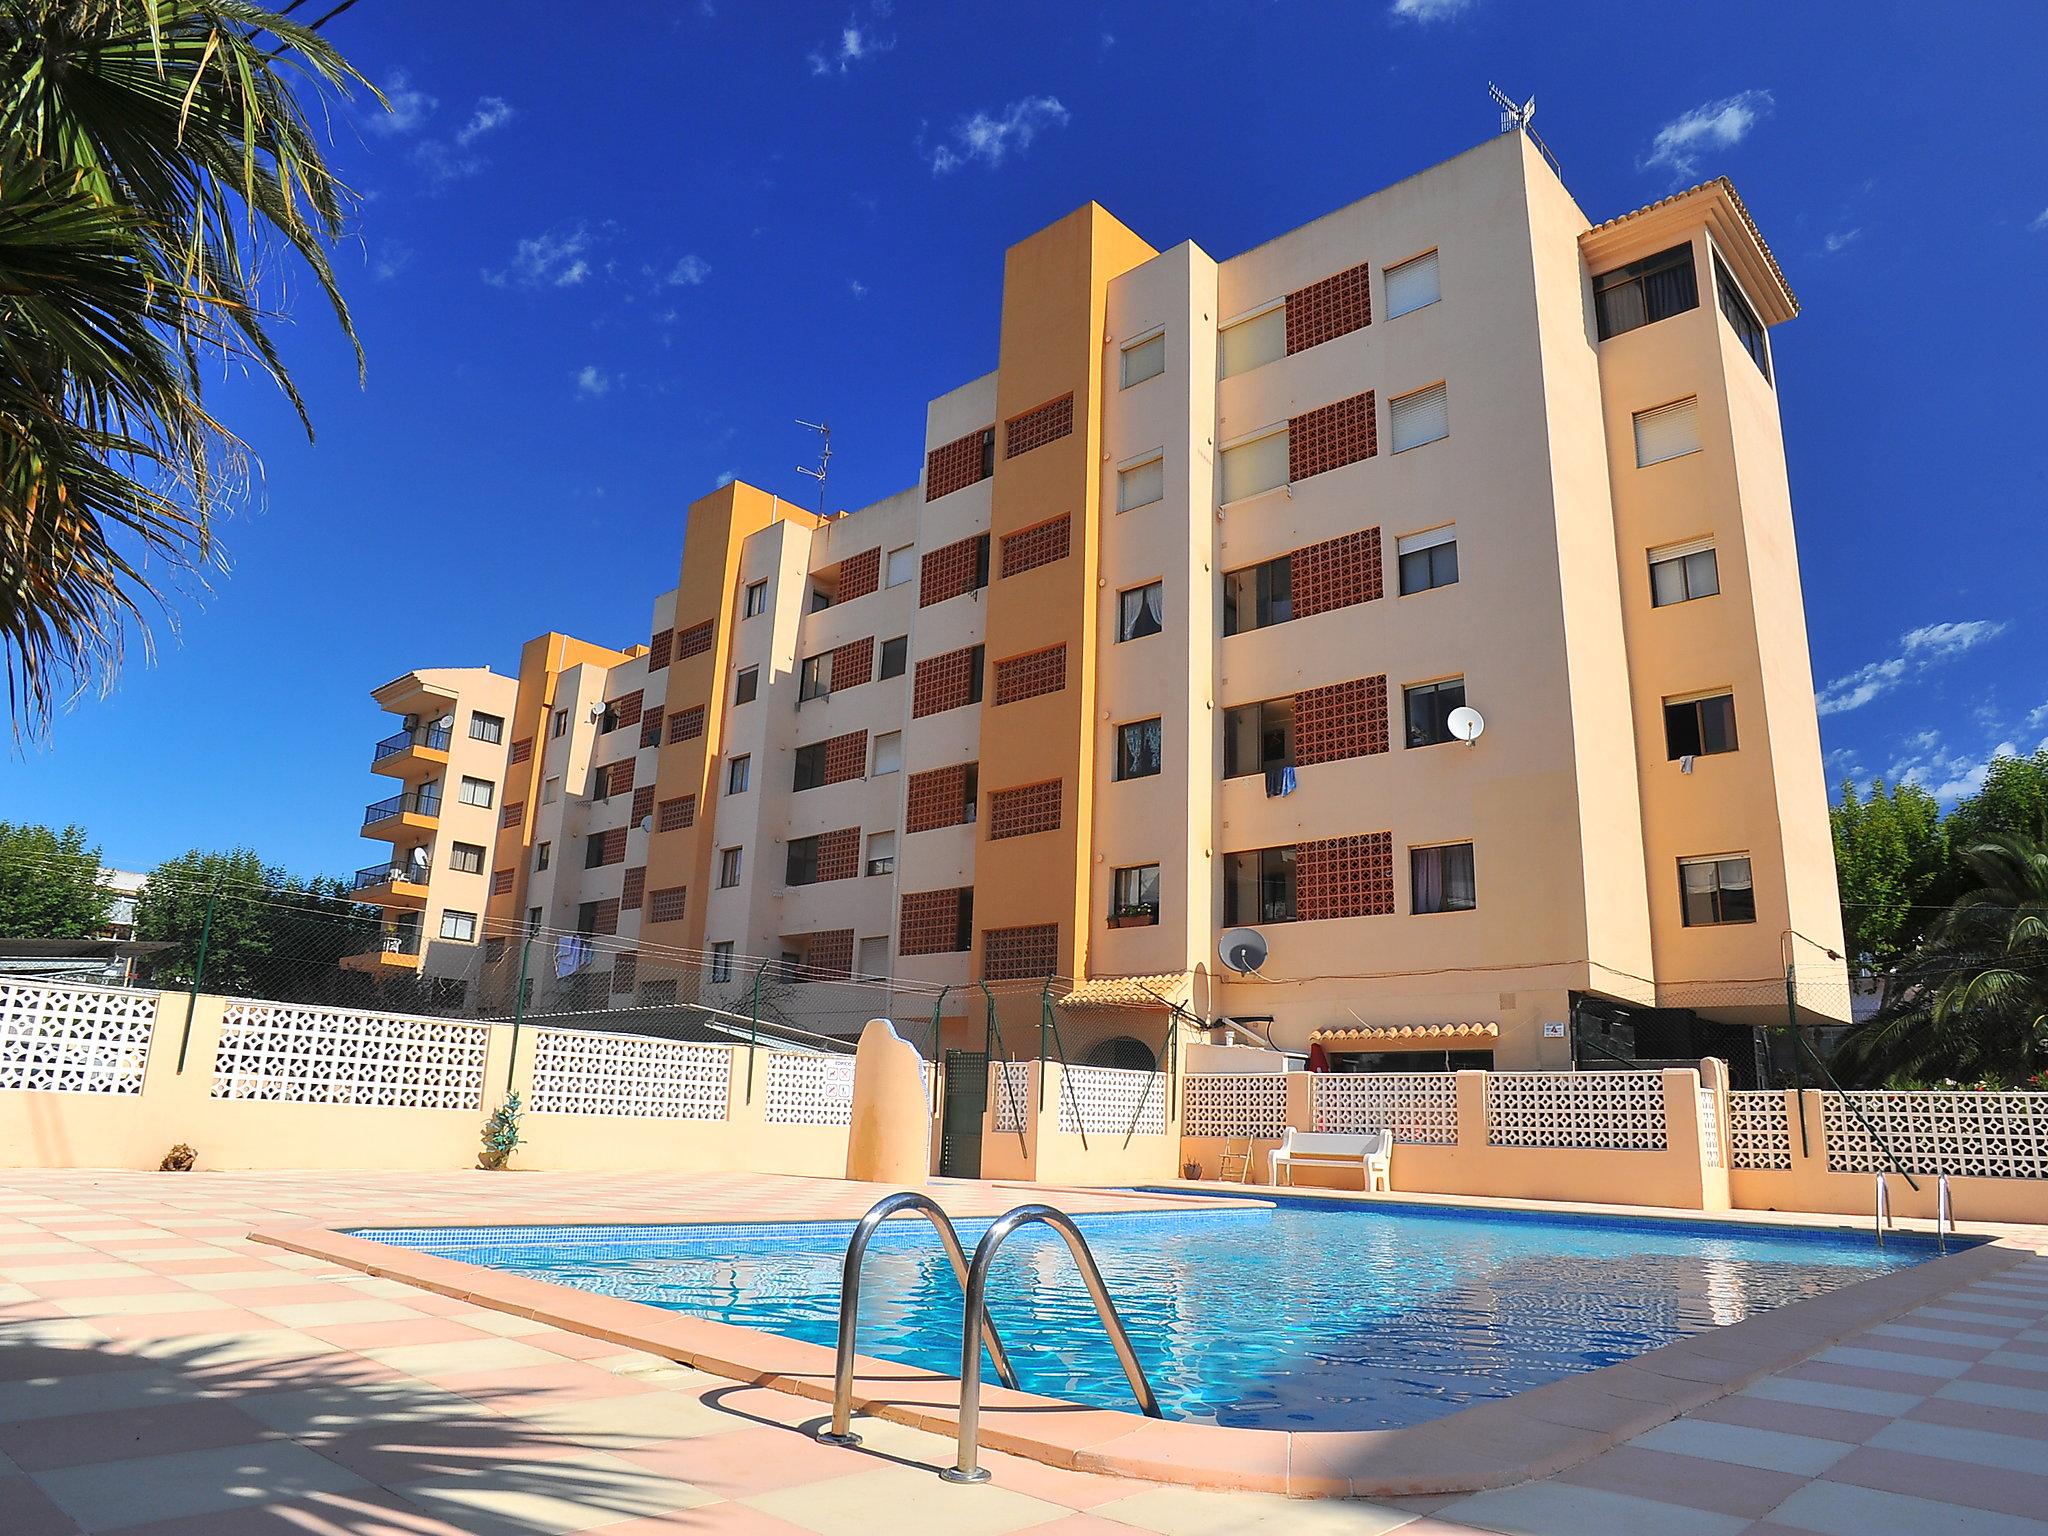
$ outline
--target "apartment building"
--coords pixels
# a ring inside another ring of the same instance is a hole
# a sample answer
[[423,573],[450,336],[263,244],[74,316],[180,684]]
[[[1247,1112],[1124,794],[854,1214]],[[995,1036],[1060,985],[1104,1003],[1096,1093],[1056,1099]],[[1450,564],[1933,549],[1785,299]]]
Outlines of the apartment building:
[[[1035,981],[1056,977],[1075,1050],[1119,1063],[1157,1053],[1176,1015],[1369,1067],[1563,1066],[1591,1025],[1696,1046],[1690,1027],[1782,1021],[1786,954],[1796,950],[1804,1012],[1829,1020],[1847,1011],[1826,802],[1769,335],[1798,305],[1734,188],[1717,180],[1595,226],[1524,134],[1510,133],[1224,262],[1187,242],[1159,251],[1092,203],[1007,252],[996,370],[929,402],[919,484],[856,512],[821,519],[741,482],[691,505],[677,587],[656,600],[646,643],[618,652],[550,635],[527,645],[516,681],[473,671],[415,672],[377,695],[443,736],[392,750],[401,803],[364,832],[392,839],[394,873],[424,848],[428,880],[367,887],[433,948],[544,928],[617,936],[704,962],[716,985],[739,956],[779,957],[804,977],[886,975],[949,987],[947,1045],[980,1048],[984,981],[1036,1027]],[[447,790],[459,773],[496,784],[495,823],[461,832]],[[1218,964],[1220,935],[1253,927],[1268,951],[1253,975]],[[602,988],[614,999],[677,993],[625,964]],[[427,832],[402,801],[433,781],[446,825]],[[502,742],[473,734],[475,710],[502,721]],[[458,846],[488,849],[481,871],[451,861]]]

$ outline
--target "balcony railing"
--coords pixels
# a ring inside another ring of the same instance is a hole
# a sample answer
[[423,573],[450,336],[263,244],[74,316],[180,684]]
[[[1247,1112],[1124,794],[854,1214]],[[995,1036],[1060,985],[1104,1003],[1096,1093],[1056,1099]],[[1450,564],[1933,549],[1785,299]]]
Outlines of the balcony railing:
[[439,785],[409,790],[367,806],[364,819],[365,826],[402,814],[414,814],[431,817],[439,814],[441,795]]
[[426,872],[403,863],[387,860],[361,869],[355,873],[352,890],[357,891],[397,882],[425,884]]
[[447,725],[437,724],[416,727],[401,731],[376,743],[373,753],[373,764],[393,755],[418,747],[445,752],[450,746],[451,730]]
[[378,947],[383,954],[415,956],[421,952],[422,930],[416,927],[386,931],[382,936]]

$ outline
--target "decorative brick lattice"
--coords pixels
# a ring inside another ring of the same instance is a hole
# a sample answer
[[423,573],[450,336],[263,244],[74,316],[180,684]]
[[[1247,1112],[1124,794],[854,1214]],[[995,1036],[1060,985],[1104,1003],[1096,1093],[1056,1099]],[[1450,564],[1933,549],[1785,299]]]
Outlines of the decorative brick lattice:
[[977,670],[981,661],[981,647],[968,647],[920,660],[914,670],[912,696],[912,718],[919,718],[973,704]]
[[514,741],[511,747],[508,760],[509,766],[517,767],[527,763],[532,758],[534,742],[531,737]]
[[600,844],[598,867],[624,863],[627,841],[627,828],[621,827],[607,830],[599,834]]
[[530,1110],[536,1113],[598,1115],[617,1118],[718,1121],[726,1119],[730,1096],[732,1051],[721,1047],[679,1043],[646,1036],[600,1034],[585,1030],[535,1030]]
[[1892,1169],[1891,1156],[1913,1174],[2036,1179],[2048,1177],[2048,1092],[1908,1092],[1862,1091],[1840,1094],[1830,1091],[1821,1095],[1821,1118],[1830,1172],[1869,1173]]
[[629,728],[638,724],[641,718],[644,704],[644,691],[637,690],[618,699],[610,706],[619,729]]
[[636,828],[652,815],[655,806],[656,786],[652,784],[636,787],[633,792],[629,820],[630,827]]
[[820,834],[818,840],[817,883],[857,878],[860,866],[860,828],[854,827],[833,830]]
[[630,793],[634,787],[636,776],[636,763],[634,759],[628,758],[607,765],[603,771],[605,776],[605,797],[610,798]]
[[994,703],[1001,706],[1060,691],[1066,686],[1067,647],[1061,644],[1000,661],[995,666]]
[[629,867],[624,873],[620,901],[622,911],[640,911],[644,905],[647,870],[645,866]]
[[770,1054],[767,1062],[764,1118],[769,1124],[850,1125],[855,1064],[853,1057],[778,1051]]
[[1305,690],[1295,698],[1295,763],[1305,766],[1387,752],[1389,745],[1387,678],[1383,674]]
[[609,992],[615,996],[632,994],[637,983],[638,956],[632,952],[617,955],[609,975]]
[[1394,882],[1391,832],[1373,832],[1298,844],[1296,859],[1296,918],[1303,921],[1390,914],[1394,911]]
[[485,1057],[491,1026],[486,1023],[230,999],[225,1008],[215,1061],[212,1098],[474,1111],[481,1108]]
[[506,803],[501,809],[500,829],[518,828],[523,821],[524,801]]
[[849,557],[839,563],[837,577],[836,601],[843,604],[876,591],[880,583],[881,550],[877,547]]
[[709,652],[712,647],[714,626],[712,620],[705,620],[675,633],[673,660],[679,661]]
[[928,502],[987,478],[987,447],[993,427],[984,427],[930,450],[927,455],[925,479],[925,498]]
[[647,895],[647,921],[654,923],[680,922],[684,918],[686,906],[686,887],[658,888]]
[[1495,1146],[1660,1151],[1667,1147],[1663,1077],[1660,1072],[1602,1071],[1580,1072],[1491,1072],[1486,1079],[1488,1139]]
[[664,717],[664,709],[660,706],[653,706],[642,715],[639,743],[641,748],[658,747],[662,740]]
[[852,974],[854,947],[854,932],[851,928],[818,932],[805,936],[804,957],[801,979],[809,981],[844,980]]
[[1189,1137],[1281,1139],[1286,1131],[1286,1074],[1276,1073],[1196,1074],[1184,1078],[1182,1132]]
[[592,933],[597,936],[616,936],[621,905],[618,898],[608,898],[592,903],[594,911]]
[[839,692],[868,683],[873,679],[874,637],[866,637],[834,648],[831,653],[830,688],[831,692]]
[[1062,824],[1063,780],[1055,780],[993,792],[989,795],[989,837],[991,841],[1058,830]]
[[926,607],[976,590],[981,557],[981,537],[973,536],[926,552],[920,561],[919,607]]
[[1790,1170],[1792,1166],[1790,1114],[1785,1093],[1780,1090],[1736,1091],[1729,1093],[1729,1134],[1732,1169]]
[[1703,1087],[1698,1090],[1698,1114],[1703,1166],[1712,1169],[1723,1167],[1718,1109],[1715,1092],[1709,1088]]
[[1369,264],[1361,264],[1289,293],[1286,298],[1285,323],[1286,335],[1285,350],[1290,355],[1371,324]]
[[1323,1073],[1312,1076],[1312,1128],[1319,1133],[1359,1134],[1377,1129],[1390,1129],[1397,1143],[1423,1145],[1455,1145],[1458,1140],[1456,1081],[1453,1073],[1370,1073]]
[[970,808],[967,799],[967,779],[974,765],[961,764],[909,775],[906,793],[905,835],[963,824],[969,820]]
[[696,705],[675,712],[668,717],[668,744],[675,744],[700,738],[705,734],[706,706]]
[[1012,458],[1067,436],[1073,431],[1073,397],[1070,393],[1010,419],[1005,425],[1005,458]]
[[501,896],[510,894],[514,887],[515,872],[510,869],[503,869],[493,872],[490,878],[490,895]]
[[1064,515],[1020,532],[1004,535],[1001,540],[1001,575],[1006,578],[1056,562],[1069,556],[1071,541],[1071,517]]
[[674,633],[672,629],[664,629],[651,636],[647,666],[649,673],[665,669],[669,664],[673,653]]
[[1377,447],[1374,393],[1368,391],[1289,418],[1289,481],[1298,482],[1327,471],[1374,456]]
[[1291,570],[1293,613],[1300,618],[1380,599],[1384,593],[1380,529],[1374,527],[1298,549],[1292,553]]
[[982,974],[985,980],[1036,979],[1053,975],[1057,970],[1059,927],[1055,923],[986,930],[983,936]]
[[1027,1109],[1034,1064],[1027,1061],[1001,1061],[991,1063],[991,1101],[995,1107],[992,1128],[999,1132],[1020,1132],[1026,1129]]
[[904,957],[959,952],[968,947],[963,941],[962,903],[968,892],[958,888],[920,892],[906,892],[900,897],[899,952]]
[[828,785],[864,778],[866,769],[868,736],[864,729],[838,735],[824,741],[824,761],[823,784]]
[[1076,1065],[1062,1068],[1058,1128],[1065,1133],[1097,1133],[1106,1135],[1165,1134],[1165,1077],[1159,1072],[1104,1068]]
[[659,801],[656,810],[655,831],[666,832],[679,830],[692,826],[695,820],[696,798],[693,794]]
[[158,993],[46,984],[0,978],[0,1089],[133,1096],[141,1093],[159,1002]]

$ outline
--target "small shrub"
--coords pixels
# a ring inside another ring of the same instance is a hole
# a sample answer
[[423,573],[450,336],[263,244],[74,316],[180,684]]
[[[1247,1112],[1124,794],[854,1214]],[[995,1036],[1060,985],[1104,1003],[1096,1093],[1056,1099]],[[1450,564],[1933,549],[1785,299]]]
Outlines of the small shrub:
[[478,1167],[489,1170],[503,1170],[522,1141],[519,1131],[521,1108],[520,1094],[514,1092],[508,1094],[503,1104],[494,1110],[483,1126]]
[[1182,1172],[1184,1177],[1189,1180],[1200,1180],[1203,1176],[1203,1164],[1198,1160],[1189,1160],[1183,1164]]
[[160,1164],[159,1171],[172,1172],[184,1172],[191,1171],[195,1165],[197,1156],[195,1149],[188,1144],[178,1142],[165,1155]]

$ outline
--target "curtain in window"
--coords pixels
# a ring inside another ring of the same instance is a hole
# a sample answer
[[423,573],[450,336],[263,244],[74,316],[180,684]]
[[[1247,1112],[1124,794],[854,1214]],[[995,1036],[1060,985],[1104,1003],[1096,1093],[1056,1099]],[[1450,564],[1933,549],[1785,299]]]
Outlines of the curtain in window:
[[1444,911],[1444,872],[1440,849],[1417,849],[1411,861],[1412,910],[1418,914]]
[[1469,845],[1444,849],[1444,909],[1450,911],[1472,910],[1476,905],[1476,888],[1474,874],[1473,850]]
[[[1145,589],[1142,595],[1144,614],[1140,629],[1140,634],[1159,633],[1163,626],[1163,588],[1158,584]],[[1149,628],[1143,626],[1149,620]]]
[[1160,726],[1155,720],[1126,728],[1121,734],[1124,761],[1121,766],[1120,777],[1128,778],[1151,774],[1159,758]]

